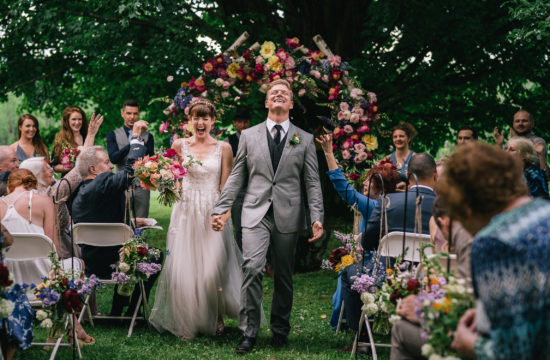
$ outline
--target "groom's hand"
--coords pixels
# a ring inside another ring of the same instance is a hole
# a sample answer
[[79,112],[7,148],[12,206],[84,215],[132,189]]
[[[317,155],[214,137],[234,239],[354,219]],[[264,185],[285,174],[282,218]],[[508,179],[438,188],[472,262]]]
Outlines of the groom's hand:
[[211,225],[213,230],[216,231],[222,231],[224,228],[226,224],[228,217],[223,215],[212,215],[212,220]]
[[318,221],[317,221],[313,223],[312,227],[313,237],[308,240],[308,242],[313,242],[317,240],[323,235],[324,231],[322,223]]

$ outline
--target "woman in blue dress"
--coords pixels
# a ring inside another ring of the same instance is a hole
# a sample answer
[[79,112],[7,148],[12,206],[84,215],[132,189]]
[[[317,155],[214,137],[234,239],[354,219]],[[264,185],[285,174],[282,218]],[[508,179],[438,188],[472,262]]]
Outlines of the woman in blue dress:
[[505,150],[521,160],[523,167],[524,179],[529,189],[529,195],[534,198],[536,197],[549,198],[549,193],[546,175],[545,174],[538,164],[538,157],[532,142],[528,139],[521,137],[511,137],[507,144]]
[[[408,164],[414,153],[410,148],[411,141],[416,135],[416,130],[410,123],[402,122],[392,128],[392,141],[395,148],[395,151],[385,157],[384,160],[389,161],[395,166],[399,174],[401,182],[404,184],[407,178],[406,172],[408,168]],[[402,184],[400,182],[400,190]]]
[[[391,193],[396,191],[396,186],[399,180],[399,175],[390,163],[373,167],[367,172],[365,181],[363,183],[363,193],[358,192],[346,179],[336,161],[333,150],[332,139],[332,135],[322,135],[315,140],[321,145],[326,159],[329,171],[327,173],[335,189],[339,194],[349,205],[353,206],[357,203],[357,209],[362,215],[362,220],[359,229],[360,233],[365,229],[368,218],[377,204],[377,200],[382,193],[382,184],[379,177],[374,174],[378,173],[381,175],[383,180],[383,186],[385,193]],[[341,306],[341,281],[339,276],[336,292],[333,297],[333,310],[330,323],[332,327],[336,327]],[[370,186],[370,195],[369,192],[369,184]]]
[[40,156],[49,159],[49,155],[48,150],[41,137],[39,127],[39,123],[36,117],[30,114],[22,114],[18,120],[18,141],[10,145],[17,155],[19,162],[26,160],[28,158]]

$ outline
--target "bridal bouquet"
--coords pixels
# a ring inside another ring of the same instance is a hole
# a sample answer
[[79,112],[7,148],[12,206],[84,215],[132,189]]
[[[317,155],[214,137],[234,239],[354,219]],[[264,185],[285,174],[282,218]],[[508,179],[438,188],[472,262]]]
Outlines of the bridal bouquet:
[[67,169],[70,169],[74,167],[76,160],[76,159],[80,152],[81,151],[75,148],[65,148],[62,153],[60,161],[63,166]]
[[120,295],[129,296],[131,293],[135,284],[142,280],[146,280],[152,275],[157,273],[161,270],[162,265],[152,261],[160,259],[160,249],[150,248],[147,242],[143,239],[141,234],[127,241],[119,251],[119,255],[120,261],[115,265],[111,265],[115,270],[111,275],[113,280],[119,285],[117,290]]
[[332,270],[339,272],[348,266],[362,260],[362,251],[363,251],[358,239],[355,239],[352,234],[342,234],[335,231],[335,237],[342,242],[343,246],[338,247],[332,250],[329,256],[329,259],[324,259],[322,262],[321,269]]
[[36,297],[42,301],[44,310],[37,311],[36,318],[40,323],[41,328],[51,328],[51,335],[54,336],[64,329],[65,319],[65,315],[75,312],[81,312],[85,296],[91,293],[93,289],[100,284],[94,274],[85,279],[81,279],[81,272],[77,270],[63,269],[60,263],[57,259],[57,255],[54,251],[50,253],[51,269],[47,277],[43,277],[43,281],[35,290]]
[[158,199],[164,206],[171,206],[180,198],[179,193],[181,182],[186,173],[188,168],[195,164],[200,164],[200,162],[195,160],[191,155],[188,154],[184,162],[180,161],[176,151],[172,149],[166,149],[163,153],[152,156],[146,156],[133,164],[135,181],[139,182],[140,186],[147,190],[158,190],[159,194]]

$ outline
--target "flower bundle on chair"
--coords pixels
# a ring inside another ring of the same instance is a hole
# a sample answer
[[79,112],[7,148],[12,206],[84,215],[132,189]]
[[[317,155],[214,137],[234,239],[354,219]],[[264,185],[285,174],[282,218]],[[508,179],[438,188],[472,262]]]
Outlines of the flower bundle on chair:
[[158,273],[163,266],[152,261],[160,258],[160,249],[150,248],[147,242],[143,239],[142,235],[137,235],[125,243],[119,251],[119,255],[120,261],[115,265],[110,265],[116,270],[111,274],[112,278],[118,285],[118,294],[128,297],[131,293],[135,284],[142,280],[146,280],[152,275]]
[[35,296],[42,301],[44,309],[37,311],[36,318],[40,323],[41,328],[51,328],[51,337],[56,337],[65,327],[65,323],[66,315],[76,312],[81,312],[85,296],[91,293],[93,289],[100,284],[94,274],[85,279],[81,279],[81,271],[63,268],[57,258],[57,253],[54,251],[50,253],[51,269],[47,277],[43,277],[43,282],[35,288]]
[[321,269],[332,270],[339,272],[348,266],[353,264],[362,260],[362,254],[363,250],[359,242],[359,239],[355,239],[352,234],[342,234],[338,232],[335,232],[335,237],[342,242],[343,246],[338,247],[332,250],[329,256],[329,259],[324,259],[322,262]]
[[[0,263],[0,319],[8,318],[12,313],[15,307],[15,302],[18,297],[26,292],[27,288],[30,286],[26,284],[21,285],[19,284],[14,284],[13,276],[10,273],[8,268],[4,264]],[[31,285],[30,288],[34,287],[34,285]]]
[[171,206],[180,198],[179,193],[182,179],[186,174],[188,168],[195,164],[202,164],[195,160],[191,155],[187,155],[185,161],[181,162],[175,150],[168,149],[162,153],[152,156],[146,156],[135,162],[133,166],[134,170],[135,181],[139,183],[141,187],[147,190],[159,190],[158,200],[165,206]]

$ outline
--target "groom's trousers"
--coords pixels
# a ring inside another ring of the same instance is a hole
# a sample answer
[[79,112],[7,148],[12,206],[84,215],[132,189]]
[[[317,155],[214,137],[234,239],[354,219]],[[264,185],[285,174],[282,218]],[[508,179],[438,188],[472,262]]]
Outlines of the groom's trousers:
[[278,335],[287,336],[290,330],[290,316],[293,298],[293,285],[292,276],[294,268],[294,262],[298,233],[280,233],[275,226],[273,212],[270,210],[255,228],[242,228],[243,264],[243,283],[241,291],[240,327],[244,332],[244,336],[256,338],[260,326],[262,299],[262,282],[268,249],[271,240],[271,263],[274,275],[274,286],[270,322],[270,327],[273,333]]

